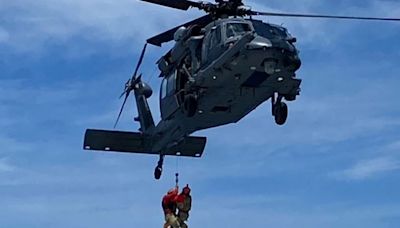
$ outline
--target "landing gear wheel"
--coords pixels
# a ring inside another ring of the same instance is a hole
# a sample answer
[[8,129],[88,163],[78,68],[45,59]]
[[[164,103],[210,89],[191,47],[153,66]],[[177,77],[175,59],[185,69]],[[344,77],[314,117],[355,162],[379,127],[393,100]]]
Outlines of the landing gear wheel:
[[161,178],[162,172],[162,167],[157,166],[155,169],[154,174],[155,179],[158,180]]
[[288,107],[285,102],[280,102],[276,104],[275,104],[273,112],[274,114],[276,124],[280,125],[284,125],[286,122],[288,115]]
[[188,94],[190,95],[186,95],[184,99],[184,110],[186,114],[187,117],[193,117],[196,113],[198,106],[197,98],[192,94]]
[[157,165],[154,172],[154,176],[156,180],[159,180],[161,177],[163,169],[164,155],[160,155],[160,157]]

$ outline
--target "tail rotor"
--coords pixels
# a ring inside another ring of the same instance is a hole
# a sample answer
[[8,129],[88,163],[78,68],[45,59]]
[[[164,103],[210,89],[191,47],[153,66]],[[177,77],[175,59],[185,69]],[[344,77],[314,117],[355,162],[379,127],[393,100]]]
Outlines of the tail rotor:
[[138,62],[135,70],[131,78],[125,83],[125,87],[124,92],[120,95],[120,99],[125,96],[121,109],[120,109],[118,117],[114,125],[114,129],[117,126],[121,117],[126,103],[128,99],[130,94],[141,81],[142,74],[137,77],[137,74],[143,61],[147,46],[147,42],[144,46],[142,51]]

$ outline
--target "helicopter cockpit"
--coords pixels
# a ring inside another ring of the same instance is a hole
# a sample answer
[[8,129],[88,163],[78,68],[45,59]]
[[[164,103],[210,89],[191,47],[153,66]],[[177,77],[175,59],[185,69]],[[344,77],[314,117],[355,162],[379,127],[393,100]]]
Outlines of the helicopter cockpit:
[[220,56],[222,52],[226,50],[229,46],[229,44],[234,42],[240,39],[246,33],[254,31],[252,24],[245,20],[239,18],[235,19],[229,18],[231,19],[224,19],[217,22],[213,27],[209,28],[204,39],[203,44],[202,61],[204,65],[207,65],[213,61]]
[[255,30],[258,35],[268,39],[271,40],[285,40],[294,42],[296,41],[294,37],[290,34],[286,28],[281,26],[267,23],[265,23],[262,21],[255,20],[251,20],[253,26]]
[[226,33],[226,38],[229,39],[239,37],[245,34],[245,33],[253,31],[253,30],[250,25],[251,24],[245,23],[227,23],[225,26]]

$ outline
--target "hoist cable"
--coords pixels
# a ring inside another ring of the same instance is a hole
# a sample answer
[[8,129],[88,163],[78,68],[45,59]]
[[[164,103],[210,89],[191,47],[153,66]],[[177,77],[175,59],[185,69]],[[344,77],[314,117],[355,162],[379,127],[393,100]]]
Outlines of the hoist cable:
[[176,170],[175,177],[176,187],[179,187],[179,156],[177,156],[176,159]]

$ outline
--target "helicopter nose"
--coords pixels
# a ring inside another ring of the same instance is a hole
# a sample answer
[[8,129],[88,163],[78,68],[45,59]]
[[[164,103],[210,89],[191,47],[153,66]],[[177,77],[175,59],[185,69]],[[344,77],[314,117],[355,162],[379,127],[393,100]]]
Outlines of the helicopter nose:
[[283,64],[286,68],[294,71],[298,70],[301,66],[301,61],[297,53],[293,53],[293,52],[291,53],[287,53],[283,59]]

